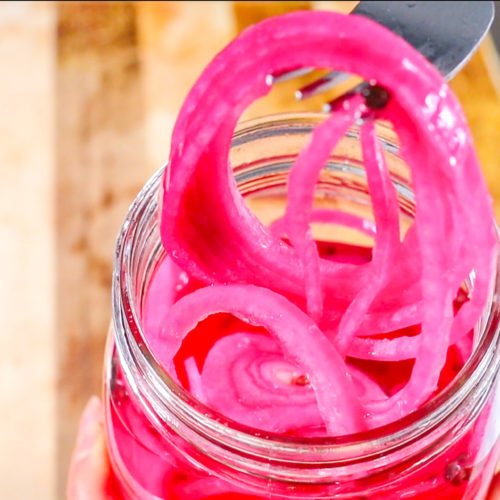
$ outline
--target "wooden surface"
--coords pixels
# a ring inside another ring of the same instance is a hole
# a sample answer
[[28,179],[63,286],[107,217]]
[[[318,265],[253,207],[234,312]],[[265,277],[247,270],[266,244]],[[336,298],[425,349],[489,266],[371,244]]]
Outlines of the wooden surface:
[[104,339],[110,317],[110,294],[113,248],[118,228],[129,204],[149,174],[146,168],[145,134],[141,93],[139,61],[134,9],[132,5],[119,3],[93,4],[59,3],[58,7],[57,112],[57,197],[56,201],[57,344],[58,395],[57,400],[57,478],[60,497],[64,488],[68,460],[74,440],[75,427],[83,405],[90,394],[100,394]]
[[[350,9],[357,2],[206,2],[12,3],[0,3],[0,59],[9,66],[0,82],[1,121],[0,252],[2,275],[0,282],[0,311],[3,322],[0,337],[0,409],[0,498],[14,500],[63,498],[67,466],[79,414],[89,395],[100,392],[103,347],[110,315],[110,287],[114,239],[128,206],[145,180],[168,158],[170,133],[183,98],[209,59],[248,23],[287,9],[304,8]],[[489,39],[471,62],[452,82],[468,116],[498,215],[500,211],[500,156],[495,149],[500,142],[500,102],[498,96],[498,60]],[[294,82],[279,86],[269,97],[247,110],[246,117],[293,109],[318,109],[319,101],[299,105],[291,99]]]
[[0,498],[8,500],[55,499],[55,450],[57,443],[55,432],[57,421],[55,416],[56,388],[56,346],[55,310],[56,302],[54,290],[56,252],[55,247],[54,201],[55,189],[55,134],[54,119],[55,101],[54,84],[55,76],[56,20],[55,9],[49,4],[0,3],[0,64],[2,68],[0,84],[0,255]]

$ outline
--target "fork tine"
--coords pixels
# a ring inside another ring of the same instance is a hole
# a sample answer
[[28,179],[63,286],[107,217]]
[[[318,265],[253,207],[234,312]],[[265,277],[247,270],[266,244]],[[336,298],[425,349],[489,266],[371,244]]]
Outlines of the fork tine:
[[295,91],[295,96],[297,100],[303,100],[323,92],[333,87],[342,83],[351,77],[351,74],[335,71],[331,71],[315,81]]
[[314,71],[314,68],[297,68],[299,69],[283,71],[273,74],[267,75],[266,80],[266,84],[271,85],[290,80],[294,78],[308,74]]

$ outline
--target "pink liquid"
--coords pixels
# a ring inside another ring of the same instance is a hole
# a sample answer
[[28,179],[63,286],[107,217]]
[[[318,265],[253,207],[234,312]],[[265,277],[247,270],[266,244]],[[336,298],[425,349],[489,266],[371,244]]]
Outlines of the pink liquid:
[[[126,498],[159,498],[168,500],[278,498],[272,495],[250,491],[215,476],[218,471],[212,462],[209,472],[190,464],[182,454],[188,452],[187,445],[166,427],[159,433],[145,416],[137,404],[113,354],[113,375],[108,396],[108,438],[113,465],[119,480],[123,485]],[[485,431],[491,424],[489,403],[472,427],[458,442],[411,475],[404,475],[404,480],[398,480],[402,473],[416,464],[404,463],[379,477],[371,485],[377,493],[356,497],[360,500],[369,498],[454,499],[483,499],[491,480],[500,450],[499,444],[495,442],[497,434]],[[189,335],[175,359],[180,382],[189,390],[189,385],[184,366],[184,360],[193,356],[200,370],[209,350],[218,339],[239,331],[266,333],[261,329],[247,325],[228,314],[216,314],[200,323]],[[150,286],[143,315],[146,334],[155,331],[161,318],[158,308],[163,304],[171,303],[200,286],[181,273],[173,274],[167,269],[168,262],[164,261],[158,268]],[[388,396],[397,391],[409,378],[413,361],[385,362],[350,360],[360,369],[378,383]],[[325,256],[334,255],[341,259],[352,258],[360,260],[370,260],[370,250],[346,245],[323,245],[320,252]],[[449,349],[447,363],[441,374],[438,391],[447,386],[461,369],[464,360],[460,350],[453,346]],[[393,336],[418,334],[418,326],[393,334]],[[314,491],[319,496],[332,494],[331,486],[324,486],[322,491]],[[362,486],[353,482],[348,491],[360,491]],[[463,296],[457,298],[456,309],[464,299]],[[391,484],[385,488],[379,485]]]
[[[185,500],[252,498],[273,498],[273,496],[246,491],[238,485],[229,483],[191,465],[185,460],[177,447],[178,441],[173,434],[167,439],[156,431],[133,401],[121,374],[117,372],[108,410],[108,431],[113,465],[120,483],[132,485],[134,493],[128,496],[124,487],[125,498]],[[355,497],[359,500],[370,498],[391,499],[396,493],[412,499],[457,499],[483,499],[494,472],[500,449],[499,443],[484,443],[484,422],[480,419],[468,433],[454,446],[423,469],[404,481],[393,483],[387,492]],[[394,469],[383,477],[378,477],[377,482],[393,481],[397,475],[403,473],[412,464],[402,464],[399,470]],[[478,459],[478,441],[490,447],[487,455]]]

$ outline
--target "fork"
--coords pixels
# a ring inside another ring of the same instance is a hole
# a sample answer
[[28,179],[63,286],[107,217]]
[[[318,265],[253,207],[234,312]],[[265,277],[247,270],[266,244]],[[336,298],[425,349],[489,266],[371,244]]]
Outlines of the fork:
[[[366,17],[383,25],[403,38],[419,51],[449,80],[469,61],[488,31],[494,18],[494,2],[486,1],[361,1],[352,13]],[[347,81],[352,75],[336,71],[331,71],[318,79],[295,91],[295,98],[300,101],[316,95]],[[269,76],[269,83],[276,83],[311,73],[315,68],[302,68]],[[348,89],[348,93],[362,93],[369,85],[366,81]],[[334,102],[338,101],[338,96],[334,101],[324,104],[324,111],[330,111]]]

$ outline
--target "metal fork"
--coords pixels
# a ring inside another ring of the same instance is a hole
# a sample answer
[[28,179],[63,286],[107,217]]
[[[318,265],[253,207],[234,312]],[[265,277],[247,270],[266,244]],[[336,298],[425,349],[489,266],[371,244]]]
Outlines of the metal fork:
[[[448,81],[468,62],[489,30],[494,17],[494,1],[361,1],[352,13],[363,16],[378,22],[399,35],[421,52],[434,65]],[[296,100],[303,100],[326,91],[348,80],[352,75],[335,71],[331,71],[309,84],[295,91]],[[270,76],[270,83],[277,83],[310,73],[316,69],[313,68],[303,68]],[[361,92],[369,85],[365,81],[350,89],[349,92]],[[331,102],[324,105],[325,112],[331,110]]]

